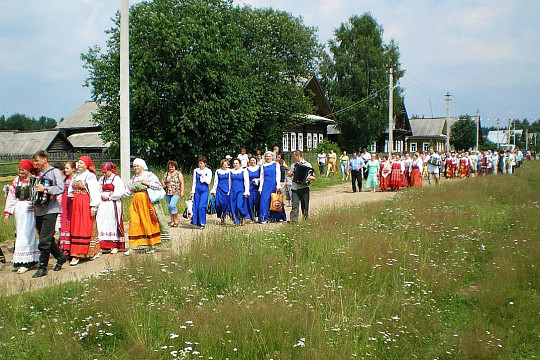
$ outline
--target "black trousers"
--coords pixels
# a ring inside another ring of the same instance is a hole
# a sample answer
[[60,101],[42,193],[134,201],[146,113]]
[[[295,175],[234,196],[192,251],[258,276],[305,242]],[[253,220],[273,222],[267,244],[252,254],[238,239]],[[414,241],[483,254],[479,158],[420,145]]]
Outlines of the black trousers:
[[47,214],[42,216],[36,216],[36,225],[37,231],[39,235],[39,242],[38,249],[40,250],[39,267],[42,268],[46,268],[48,264],[51,253],[56,260],[60,259],[63,255],[62,251],[58,247],[54,239],[55,227],[56,222],[58,214]]
[[357,191],[356,183],[358,183],[359,191],[362,191],[362,173],[361,169],[358,170],[351,170],[352,189],[354,193],[355,192]]
[[298,221],[299,215],[299,209],[301,204],[302,215],[306,220],[308,217],[309,205],[310,191],[309,187],[305,188],[296,190],[292,190],[292,209],[290,215],[290,221]]

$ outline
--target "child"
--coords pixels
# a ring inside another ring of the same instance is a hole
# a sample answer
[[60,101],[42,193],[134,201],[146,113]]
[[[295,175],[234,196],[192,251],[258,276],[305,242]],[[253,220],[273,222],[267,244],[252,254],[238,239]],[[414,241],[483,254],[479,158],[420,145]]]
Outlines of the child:
[[285,181],[285,192],[287,203],[287,207],[291,207],[292,206],[291,202],[292,198],[292,188],[291,190],[292,182],[292,178],[293,180],[292,173],[291,173],[287,171]]

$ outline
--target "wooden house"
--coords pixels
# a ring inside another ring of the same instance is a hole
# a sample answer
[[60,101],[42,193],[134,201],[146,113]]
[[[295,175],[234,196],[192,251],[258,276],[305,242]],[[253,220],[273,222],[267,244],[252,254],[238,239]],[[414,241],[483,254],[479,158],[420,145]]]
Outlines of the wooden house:
[[294,124],[286,128],[283,134],[281,150],[285,153],[294,151],[298,149],[305,152],[318,147],[319,142],[327,138],[327,131],[328,125],[336,124],[331,114],[332,110],[316,78],[314,76],[302,82],[302,86],[306,95],[312,98],[315,109],[315,114],[306,114],[298,117],[298,121]]
[[101,153],[107,146],[101,138],[101,127],[93,121],[93,115],[98,109],[97,103],[93,101],[87,101],[56,126],[56,128],[64,133],[67,138],[73,145],[75,152],[82,153]]
[[441,152],[445,151],[446,143],[446,118],[433,118],[431,119],[419,118],[409,119],[412,131],[412,135],[407,138],[407,146],[406,151],[411,152],[409,153],[428,151],[430,146],[433,146],[436,151]]
[[73,147],[69,141],[62,132],[56,129],[47,129],[49,130],[31,131],[0,131],[0,156],[21,156],[30,157],[37,152],[44,149],[50,153],[56,153],[73,152]]

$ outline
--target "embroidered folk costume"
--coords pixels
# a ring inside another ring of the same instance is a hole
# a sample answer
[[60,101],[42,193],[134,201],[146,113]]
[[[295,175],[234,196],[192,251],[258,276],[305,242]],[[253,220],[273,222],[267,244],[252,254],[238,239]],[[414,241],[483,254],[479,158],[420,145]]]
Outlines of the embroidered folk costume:
[[101,203],[99,207],[96,219],[100,244],[100,249],[107,250],[118,249],[120,250],[125,249],[125,239],[124,232],[122,203],[121,198],[127,193],[123,182],[116,172],[116,165],[110,162],[107,162],[101,165],[101,170],[104,174],[99,181],[99,186],[101,193]]
[[39,260],[40,253],[38,246],[37,232],[35,223],[34,206],[29,203],[30,193],[30,177],[37,172],[34,163],[30,160],[24,159],[19,164],[19,169],[23,169],[26,176],[17,176],[13,181],[10,187],[6,200],[4,214],[4,221],[7,225],[7,220],[9,216],[14,215],[16,235],[14,252],[12,262],[14,267],[19,267],[20,273],[24,272],[35,265]]
[[60,229],[59,248],[63,251],[65,255],[69,255],[71,248],[71,220],[70,222],[72,207],[73,197],[68,197],[68,191],[73,178],[72,176],[65,176],[64,179],[64,193],[62,193],[61,198],[60,204],[62,208],[62,212],[60,215]]
[[151,202],[147,192],[147,188],[158,189],[162,187],[156,175],[149,171],[144,160],[138,158],[133,161],[133,166],[138,166],[141,170],[132,177],[127,187],[126,192],[127,195],[133,195],[129,210],[130,215],[129,232],[129,243],[130,247],[140,247],[157,245],[161,242],[160,227],[154,206]]
[[410,165],[410,186],[415,187],[421,187],[422,185],[422,174],[421,172],[423,168],[423,163],[421,158],[417,156],[415,156],[415,160],[413,157],[413,160]]
[[91,159],[85,155],[79,159],[85,164],[86,168],[83,172],[78,172],[73,178],[68,189],[68,194],[73,196],[71,215],[71,248],[70,253],[73,258],[92,258],[101,252],[99,245],[95,216],[90,213],[96,212],[100,204],[100,193],[98,181],[95,172],[95,168]]
[[389,161],[387,160],[383,160],[383,161],[380,165],[380,183],[379,185],[380,189],[384,191],[390,187],[390,181],[391,165]]
[[390,186],[391,190],[397,190],[401,187],[402,183],[402,178],[403,166],[402,162],[398,159],[395,159],[391,164]]

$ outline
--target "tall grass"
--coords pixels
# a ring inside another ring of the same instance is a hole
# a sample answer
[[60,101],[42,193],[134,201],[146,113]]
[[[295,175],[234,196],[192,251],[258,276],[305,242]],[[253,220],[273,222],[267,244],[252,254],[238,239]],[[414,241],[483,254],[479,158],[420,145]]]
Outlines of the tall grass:
[[159,359],[182,358],[226,359],[330,359],[353,358],[402,359],[530,359],[540,354],[540,315],[539,225],[540,189],[536,184],[540,176],[540,163],[529,163],[512,176],[493,176],[446,183],[441,186],[411,190],[385,202],[330,211],[305,223],[257,233],[244,233],[232,229],[217,236],[201,235],[187,254],[168,256],[158,261],[146,256],[132,257],[125,270],[114,273],[104,271],[98,278],[54,287],[34,293],[0,298],[0,359],[65,358]]

